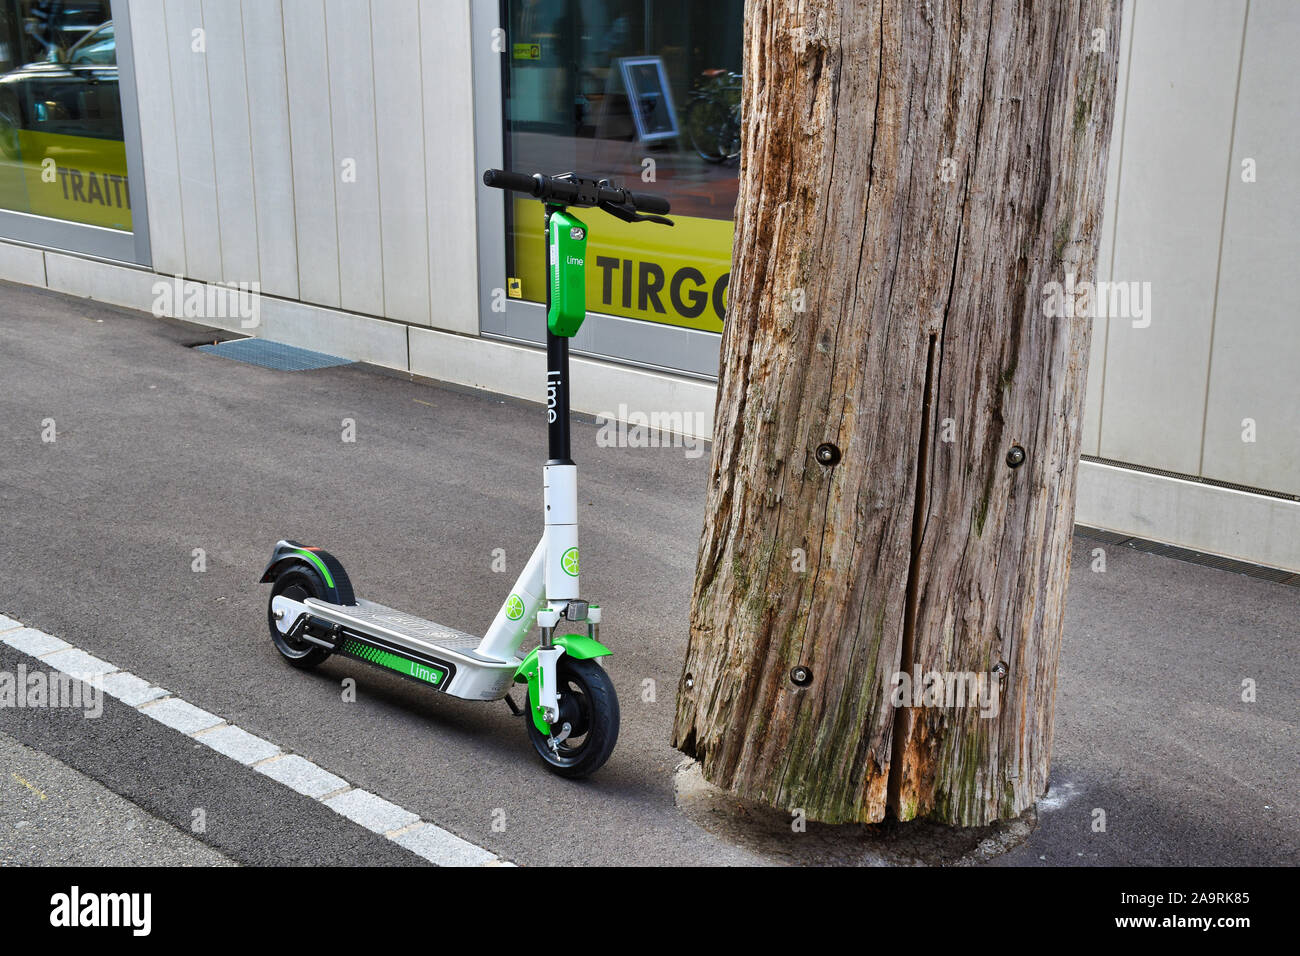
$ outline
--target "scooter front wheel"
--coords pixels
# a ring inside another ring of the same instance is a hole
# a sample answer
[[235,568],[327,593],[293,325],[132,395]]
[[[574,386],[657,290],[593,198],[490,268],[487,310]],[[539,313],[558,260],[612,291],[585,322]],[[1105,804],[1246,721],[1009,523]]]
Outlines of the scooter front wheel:
[[[595,660],[579,660],[562,655],[557,663],[557,681],[559,695],[559,719],[550,736],[538,730],[532,720],[525,718],[529,737],[538,753],[551,771],[568,779],[589,776],[604,764],[614,749],[620,726],[619,705],[613,684],[606,672]],[[565,723],[569,725],[567,736],[560,741]]]

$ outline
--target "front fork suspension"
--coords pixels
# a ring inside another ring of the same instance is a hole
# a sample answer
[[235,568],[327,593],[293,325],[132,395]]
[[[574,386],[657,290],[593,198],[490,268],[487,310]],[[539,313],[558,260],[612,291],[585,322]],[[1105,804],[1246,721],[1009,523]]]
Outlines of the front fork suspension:
[[[560,620],[566,617],[567,604],[549,607],[538,612],[537,621],[541,629],[541,643],[537,652],[538,674],[536,700],[529,699],[529,708],[536,708],[545,723],[551,726],[553,735],[558,730],[560,712],[559,707],[558,660],[565,652],[565,647],[554,644],[554,631]],[[582,612],[587,621],[589,638],[599,641],[600,606],[589,607],[582,603]],[[568,735],[561,732],[559,743]]]

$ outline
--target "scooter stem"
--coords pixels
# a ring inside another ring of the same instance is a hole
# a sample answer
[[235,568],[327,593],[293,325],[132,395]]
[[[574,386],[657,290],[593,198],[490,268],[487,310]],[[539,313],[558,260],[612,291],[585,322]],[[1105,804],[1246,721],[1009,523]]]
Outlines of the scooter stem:
[[[548,369],[547,374],[548,454],[549,464],[571,465],[569,374],[569,338],[552,333],[548,325],[547,336]],[[545,238],[546,262],[550,263],[552,248],[550,237],[550,222],[552,214],[563,209],[560,205],[546,204],[543,234]],[[549,315],[552,301],[552,282],[546,281],[546,310]]]

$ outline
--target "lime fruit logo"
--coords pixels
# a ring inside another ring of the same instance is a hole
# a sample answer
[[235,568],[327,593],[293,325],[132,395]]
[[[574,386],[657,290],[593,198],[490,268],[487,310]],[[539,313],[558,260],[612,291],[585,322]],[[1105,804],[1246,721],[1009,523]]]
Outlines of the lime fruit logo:
[[506,615],[510,621],[518,621],[523,615],[525,610],[524,603],[517,594],[511,594],[506,604]]
[[564,572],[571,576],[577,577],[579,573],[579,550],[575,547],[567,550],[562,557],[561,562]]

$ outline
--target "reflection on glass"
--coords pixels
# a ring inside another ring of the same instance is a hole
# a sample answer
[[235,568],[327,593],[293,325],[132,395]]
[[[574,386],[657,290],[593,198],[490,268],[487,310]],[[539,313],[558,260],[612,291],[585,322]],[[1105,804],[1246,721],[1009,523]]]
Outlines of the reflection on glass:
[[[608,178],[635,190],[662,194],[671,200],[674,229],[628,226],[591,211],[587,301],[592,311],[712,331],[721,330],[729,268],[740,144],[740,71],[744,0],[505,0],[508,40],[505,91],[506,164],[517,171],[554,174],[571,171]],[[542,302],[545,292],[541,245],[542,215],[538,202],[514,198],[507,208],[507,264],[510,295]]]
[[107,0],[0,0],[0,209],[130,231],[132,224],[119,90],[115,34]]

